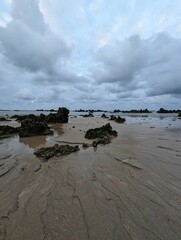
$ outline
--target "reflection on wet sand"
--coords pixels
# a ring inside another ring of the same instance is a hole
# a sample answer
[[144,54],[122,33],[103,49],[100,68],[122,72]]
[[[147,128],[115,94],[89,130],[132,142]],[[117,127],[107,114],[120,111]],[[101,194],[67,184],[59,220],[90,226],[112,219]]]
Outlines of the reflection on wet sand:
[[33,148],[34,149],[38,147],[43,146],[46,142],[46,136],[32,136],[34,137],[19,138],[19,142],[24,144],[28,146],[29,148]]

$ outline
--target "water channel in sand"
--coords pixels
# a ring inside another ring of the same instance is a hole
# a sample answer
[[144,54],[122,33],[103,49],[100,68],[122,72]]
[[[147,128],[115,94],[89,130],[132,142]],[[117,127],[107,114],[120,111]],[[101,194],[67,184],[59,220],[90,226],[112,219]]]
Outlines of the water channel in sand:
[[[174,115],[163,119],[157,118],[151,122],[150,117],[133,117],[125,124],[119,124],[111,122],[112,127],[118,132],[118,137],[114,138],[110,144],[94,148],[82,149],[82,142],[92,143],[84,138],[85,131],[90,128],[99,127],[106,123],[108,119],[102,119],[98,116],[94,118],[70,118],[69,124],[53,124],[54,135],[33,137],[21,139],[16,135],[10,138],[0,140],[0,239],[20,239],[51,239],[74,240],[78,239],[105,240],[115,239],[132,240],[148,239],[181,240],[181,122]],[[50,146],[62,142],[73,144],[79,143],[80,151],[67,156],[51,159],[47,162],[43,162],[33,154],[36,149],[43,146]]]

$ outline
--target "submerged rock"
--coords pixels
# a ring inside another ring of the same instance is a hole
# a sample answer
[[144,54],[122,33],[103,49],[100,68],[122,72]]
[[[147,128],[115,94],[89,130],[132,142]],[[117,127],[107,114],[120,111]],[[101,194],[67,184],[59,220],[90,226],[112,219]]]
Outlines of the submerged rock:
[[126,119],[119,116],[117,117],[113,115],[111,115],[110,120],[112,120],[118,123],[123,123],[127,120]]
[[27,118],[21,122],[21,128],[20,126],[19,136],[22,137],[28,137],[38,135],[44,135],[53,134],[53,131],[51,130],[50,129],[46,122],[40,121],[35,118],[36,119],[31,119]]
[[44,159],[45,161],[49,159],[54,156],[59,157],[57,156],[67,155],[73,152],[79,151],[79,149],[78,145],[74,146],[66,145],[61,145],[55,144],[54,146],[45,148],[44,147],[37,150],[34,154],[38,157],[40,157]]
[[106,123],[108,124],[101,126],[103,127],[92,129],[90,129],[86,132],[85,137],[85,138],[92,139],[96,139],[96,138],[99,140],[95,142],[98,144],[106,144],[110,143],[110,136],[117,136],[117,132],[114,130],[112,130],[112,125],[111,127],[110,123]]

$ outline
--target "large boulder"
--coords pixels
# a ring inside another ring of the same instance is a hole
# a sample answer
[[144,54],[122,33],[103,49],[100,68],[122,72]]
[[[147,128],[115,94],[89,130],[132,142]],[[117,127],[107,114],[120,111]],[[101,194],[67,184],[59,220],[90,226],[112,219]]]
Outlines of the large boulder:
[[20,126],[19,136],[22,137],[28,137],[38,135],[44,135],[53,134],[53,131],[51,130],[50,129],[46,122],[42,121],[41,122],[38,118],[33,119],[31,118],[27,118],[21,122],[21,128]]
[[67,123],[68,121],[69,114],[69,110],[67,108],[63,107],[61,109],[60,107],[55,115],[55,113],[51,113],[47,116],[46,117],[46,122],[49,123]]
[[58,122],[63,123],[67,123],[68,121],[69,110],[67,108],[63,107],[61,108],[59,108],[57,112],[57,118]]

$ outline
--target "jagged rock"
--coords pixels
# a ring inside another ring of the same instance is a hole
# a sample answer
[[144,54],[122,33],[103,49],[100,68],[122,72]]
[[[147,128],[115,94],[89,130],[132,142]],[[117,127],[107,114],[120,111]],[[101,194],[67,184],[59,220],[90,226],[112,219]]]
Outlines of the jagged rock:
[[103,113],[101,116],[101,118],[109,118],[106,116],[107,115]]
[[123,123],[127,120],[125,118],[121,118],[120,116],[117,117],[113,115],[111,115],[110,118],[110,120],[112,120],[118,123]]
[[95,138],[101,139],[105,137],[109,137],[108,138],[112,135],[113,136],[117,136],[117,132],[114,130],[112,130],[112,125],[111,127],[110,123],[106,123],[108,124],[101,126],[103,127],[92,129],[90,129],[86,132],[85,137],[85,138],[92,139],[97,139]]
[[57,114],[57,119],[59,123],[67,123],[68,122],[68,118],[69,110],[67,108],[63,107],[61,108],[59,108]]
[[179,118],[181,118],[181,111],[178,115]]
[[8,137],[11,136],[11,135],[19,132],[19,128],[18,127],[16,128],[6,125],[2,125],[1,127],[0,125],[0,138],[4,137]]
[[59,157],[57,156],[67,155],[73,152],[79,151],[79,149],[78,145],[74,146],[66,145],[61,145],[55,144],[54,146],[45,148],[44,147],[37,150],[34,154],[38,157],[40,157],[44,159],[45,161],[49,159],[54,156]]
[[24,115],[15,115],[10,118],[16,118],[17,121],[21,122],[25,120],[26,119],[36,120],[37,121],[49,123],[67,123],[68,121],[69,110],[67,108],[63,107],[58,109],[57,113],[51,113],[48,115],[47,116],[43,114],[40,114],[40,116],[35,116],[34,114]]
[[40,121],[38,118],[38,121],[35,117],[35,119],[31,119],[27,118],[21,122],[21,128],[20,126],[19,136],[22,137],[28,137],[38,135],[44,135],[53,134],[53,130],[52,132],[46,122]]

